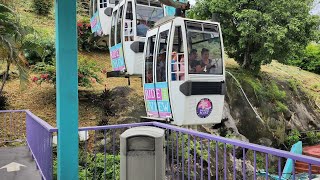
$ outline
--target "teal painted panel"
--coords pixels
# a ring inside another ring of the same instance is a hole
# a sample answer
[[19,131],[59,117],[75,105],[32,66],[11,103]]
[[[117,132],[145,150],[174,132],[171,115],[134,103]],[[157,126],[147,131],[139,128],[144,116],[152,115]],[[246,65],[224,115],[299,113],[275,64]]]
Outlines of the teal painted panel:
[[[293,170],[293,165],[294,161],[291,159],[287,159],[285,166],[282,173],[282,177],[280,178],[285,179],[289,179],[291,177]],[[300,141],[297,142],[297,143],[293,145],[290,151],[291,152],[297,154],[302,154],[302,150],[303,150],[302,146],[302,142]]]
[[[165,10],[167,14],[167,16],[174,16],[175,14],[175,12],[176,8],[170,6],[166,6],[165,9]],[[180,0],[179,2],[187,3],[187,0]],[[173,0],[175,1],[177,0]]]
[[74,180],[78,179],[78,88],[77,55],[77,37],[76,14],[76,0],[56,0],[55,3],[56,47],[56,98],[57,121],[58,133],[58,180]]

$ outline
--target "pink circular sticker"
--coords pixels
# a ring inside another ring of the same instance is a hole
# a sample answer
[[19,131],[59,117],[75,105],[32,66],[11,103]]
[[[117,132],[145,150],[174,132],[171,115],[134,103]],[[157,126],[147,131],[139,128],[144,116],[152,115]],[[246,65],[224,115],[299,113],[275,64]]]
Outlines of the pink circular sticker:
[[197,115],[201,118],[205,118],[209,116],[212,110],[212,104],[211,100],[207,98],[204,98],[200,100],[197,105],[196,111]]

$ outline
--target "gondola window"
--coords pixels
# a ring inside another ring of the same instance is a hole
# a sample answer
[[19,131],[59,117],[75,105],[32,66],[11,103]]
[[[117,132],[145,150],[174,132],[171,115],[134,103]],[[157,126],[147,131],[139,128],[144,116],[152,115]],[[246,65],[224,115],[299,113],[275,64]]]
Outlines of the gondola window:
[[188,51],[189,57],[189,74],[212,74],[221,75],[223,70],[222,51],[220,36],[218,27],[217,25],[201,23],[196,23],[192,22],[192,23],[187,22],[187,37],[188,45],[189,53]]
[[145,64],[145,83],[153,83],[153,57],[155,45],[156,35],[149,37],[147,43],[146,49]]
[[169,30],[163,32],[161,32],[159,36],[159,42],[158,46],[159,46],[158,50],[157,63],[157,70],[156,68],[157,74],[157,82],[165,82],[166,80],[166,71],[167,47],[168,36]]

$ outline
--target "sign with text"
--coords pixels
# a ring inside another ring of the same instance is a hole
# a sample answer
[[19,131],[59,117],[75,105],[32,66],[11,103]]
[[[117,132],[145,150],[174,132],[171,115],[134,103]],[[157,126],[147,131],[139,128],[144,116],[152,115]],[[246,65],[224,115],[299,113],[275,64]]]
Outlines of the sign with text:
[[145,84],[144,95],[145,95],[147,111],[149,115],[151,115],[154,117],[158,117],[158,115],[163,118],[170,117],[172,116],[171,111],[169,99],[168,90],[168,86],[166,82],[162,82],[164,83],[156,83],[156,85],[152,84]]
[[100,35],[101,35],[103,31],[102,30],[101,24],[99,18],[99,12],[97,11],[98,12],[94,13],[90,20],[91,29],[92,33],[96,33]]
[[109,48],[110,54],[110,56],[112,68],[113,71],[123,71],[125,68],[124,56],[123,54],[122,43],[120,43],[114,46]]

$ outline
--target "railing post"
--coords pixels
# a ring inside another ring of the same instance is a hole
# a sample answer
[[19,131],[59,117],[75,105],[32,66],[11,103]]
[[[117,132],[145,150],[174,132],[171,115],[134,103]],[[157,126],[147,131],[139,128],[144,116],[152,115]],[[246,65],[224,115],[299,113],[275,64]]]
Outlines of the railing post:
[[57,112],[58,142],[58,180],[74,180],[78,179],[78,87],[77,46],[77,37],[76,14],[76,0],[55,0],[56,47],[56,86],[57,106],[56,104]]

